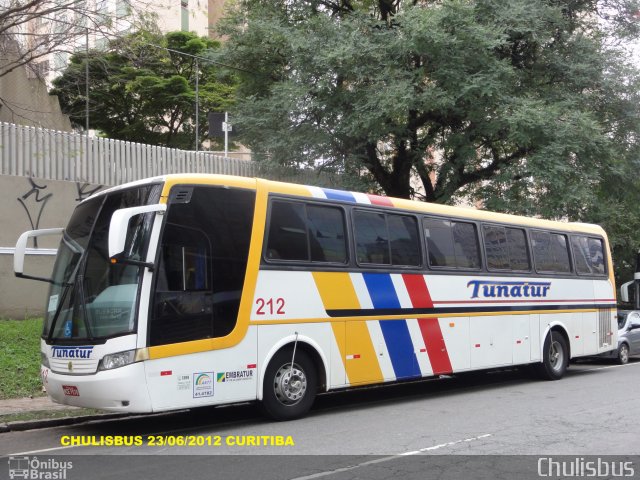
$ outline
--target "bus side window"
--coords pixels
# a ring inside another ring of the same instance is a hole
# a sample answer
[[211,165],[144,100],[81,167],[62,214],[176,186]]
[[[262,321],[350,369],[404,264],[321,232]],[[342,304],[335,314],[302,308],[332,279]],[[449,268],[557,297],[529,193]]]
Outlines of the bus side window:
[[587,237],[579,236],[572,236],[571,241],[577,273],[583,275],[588,275],[593,273],[591,268],[590,255]]
[[566,235],[541,231],[532,231],[531,234],[532,245],[534,254],[534,260],[537,271],[547,273],[571,273],[571,267]]
[[475,225],[471,223],[426,217],[424,221],[424,230],[427,241],[428,258],[430,267],[442,267],[462,269],[478,270],[481,266],[479,242]]
[[283,201],[273,201],[271,209],[270,224],[268,236],[267,249],[267,258],[272,259],[308,261],[309,257],[307,233],[305,207],[302,203]]
[[495,270],[526,271],[530,271],[530,264],[525,231],[519,228],[505,227],[500,226],[484,225],[485,246],[488,268]]
[[363,211],[354,211],[354,229],[355,233],[357,261],[362,264],[371,264],[386,265],[390,264],[389,235],[384,214],[375,212]]
[[420,266],[422,263],[420,243],[419,240],[417,223],[415,217],[403,215],[387,214],[387,222],[390,239],[391,261],[392,265],[407,266]]
[[602,240],[594,238],[589,238],[588,240],[590,257],[592,270],[594,274],[600,275],[604,275],[606,272],[604,258],[604,249]]
[[321,205],[306,205],[308,219],[311,260],[317,262],[346,263],[347,259],[347,249],[346,242],[344,213],[340,208]]
[[604,249],[602,240],[594,238],[577,235],[571,236],[571,243],[578,274],[585,275],[604,275],[606,272],[604,260]]
[[345,264],[347,260],[347,245],[345,231],[345,221],[344,212],[341,208],[332,206],[281,200],[274,200],[271,204],[265,254],[266,260],[308,262],[336,263]]

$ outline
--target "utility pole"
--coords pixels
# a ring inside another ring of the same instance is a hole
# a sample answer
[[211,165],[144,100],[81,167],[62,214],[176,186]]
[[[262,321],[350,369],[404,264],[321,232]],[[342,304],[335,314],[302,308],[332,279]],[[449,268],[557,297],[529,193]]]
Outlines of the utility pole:
[[636,259],[636,267],[634,275],[635,291],[635,309],[640,311],[640,251],[638,251]]
[[198,152],[199,148],[199,64],[198,59],[199,58],[195,57],[195,151]]
[[229,129],[228,116],[228,112],[225,111],[225,121],[223,126],[225,137],[224,136],[225,140],[224,150],[225,149],[224,153],[225,159],[228,155],[228,135]]
[[90,145],[89,132],[90,119],[89,118],[90,113],[89,96],[89,29],[87,26],[85,30],[86,34],[85,39],[86,40],[85,51],[86,55],[85,64],[85,85],[86,83],[85,94],[86,99],[85,106],[85,110],[86,122],[85,126],[86,132],[85,163],[85,168],[88,173],[89,157],[89,149]]

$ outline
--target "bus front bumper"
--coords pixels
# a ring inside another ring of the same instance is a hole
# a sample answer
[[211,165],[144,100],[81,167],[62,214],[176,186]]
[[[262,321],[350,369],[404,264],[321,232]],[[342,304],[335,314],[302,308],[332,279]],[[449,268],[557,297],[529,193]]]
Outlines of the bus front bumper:
[[46,367],[41,366],[44,386],[48,394],[53,401],[62,404],[80,407],[100,409],[110,411],[143,413],[152,411],[150,399],[146,383],[144,363],[138,362],[117,369],[102,371],[89,375],[69,375],[56,373]]

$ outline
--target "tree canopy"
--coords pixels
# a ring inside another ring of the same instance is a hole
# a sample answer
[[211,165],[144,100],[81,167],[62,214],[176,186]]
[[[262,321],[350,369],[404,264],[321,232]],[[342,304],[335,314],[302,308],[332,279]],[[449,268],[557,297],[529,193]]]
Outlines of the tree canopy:
[[447,203],[463,197],[481,201],[490,208],[556,216],[574,215],[581,211],[603,171],[616,171],[618,162],[638,143],[638,76],[618,42],[637,35],[635,0],[412,0],[303,0],[299,2],[244,0],[231,13],[220,31],[227,36],[223,60],[244,69],[234,121],[242,130],[241,140],[252,148],[256,157],[284,164],[305,164],[368,178],[388,195]]
[[637,0],[319,0],[285,1],[239,0],[220,30],[227,36],[222,59],[243,69],[233,121],[241,131],[240,140],[253,150],[255,159],[287,165],[303,165],[342,173],[348,186],[378,190],[388,195],[443,203],[472,202],[493,210],[602,224],[609,231],[619,277],[627,280],[640,244],[640,141],[640,75],[625,46],[638,37],[640,10]]
[[191,149],[195,146],[195,120],[196,76],[198,81],[199,121],[199,133],[200,143],[205,139],[207,128],[206,112],[225,110],[232,102],[236,80],[233,75],[218,69],[207,57],[219,47],[219,43],[206,37],[200,37],[192,32],[172,32],[164,35],[147,30],[141,30],[108,42],[107,49],[75,54],[61,76],[54,81],[53,94],[58,95],[64,113],[69,114],[73,124],[84,127],[86,116],[86,82],[85,65],[89,63],[90,128],[97,129],[110,138]]

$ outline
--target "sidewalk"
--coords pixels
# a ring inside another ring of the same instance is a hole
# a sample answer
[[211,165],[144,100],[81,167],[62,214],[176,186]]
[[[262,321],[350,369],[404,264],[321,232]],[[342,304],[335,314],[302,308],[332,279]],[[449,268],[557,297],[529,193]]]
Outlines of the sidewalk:
[[39,411],[64,410],[78,410],[78,407],[63,405],[52,402],[48,396],[41,396],[41,397],[8,399],[4,400],[0,400],[0,415],[5,415],[19,413]]
[[[51,401],[47,395],[33,398],[21,398],[0,400],[0,434],[12,431],[18,431],[52,427],[75,424],[93,420],[104,420],[129,416],[127,413],[95,413],[89,410],[71,406],[58,404]],[[34,419],[9,421],[2,416],[34,413]]]

